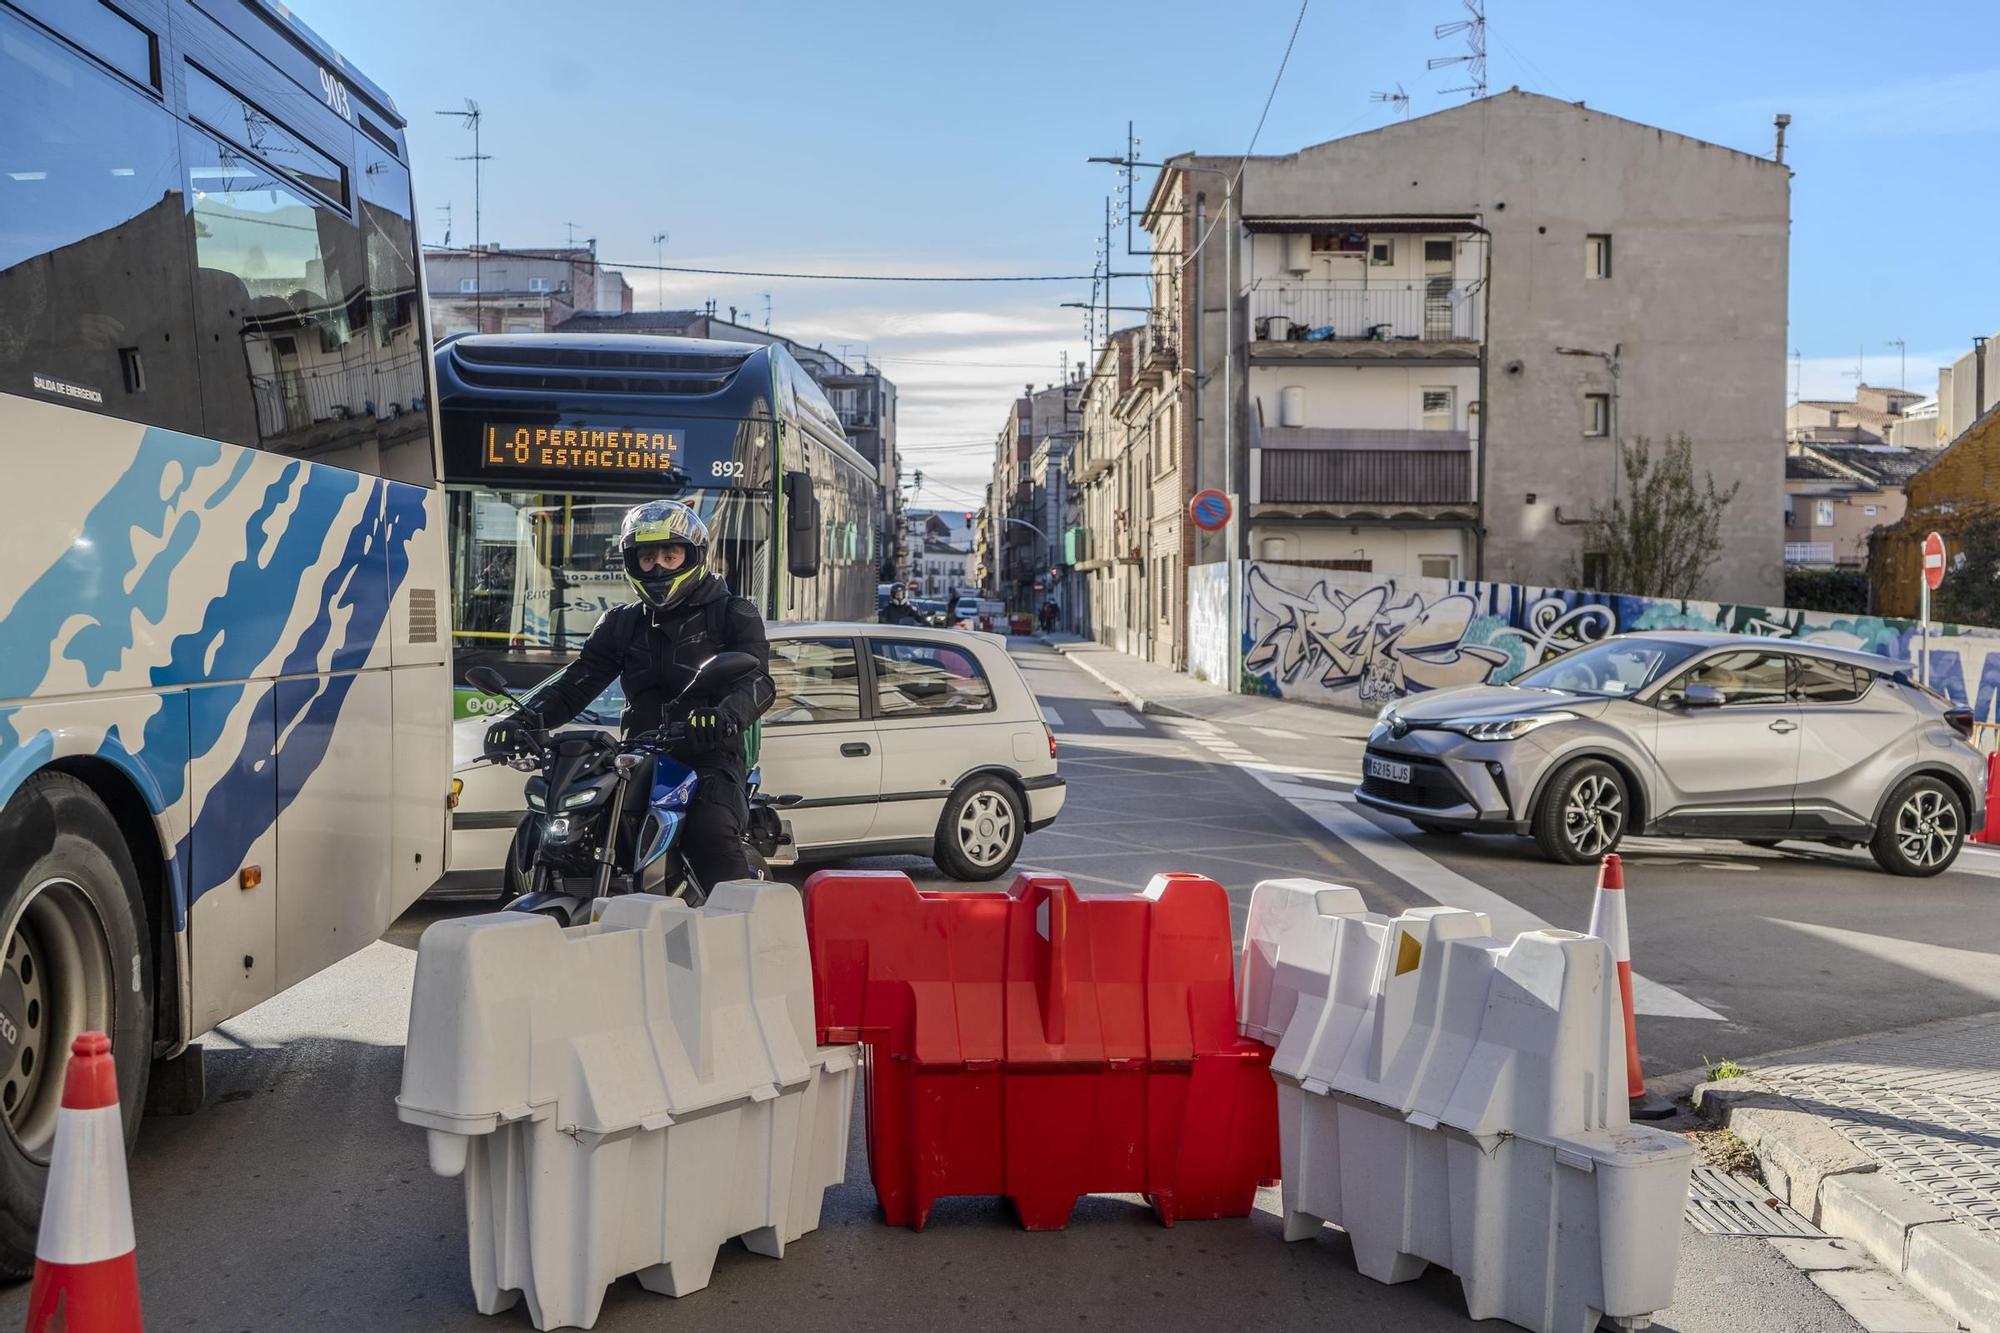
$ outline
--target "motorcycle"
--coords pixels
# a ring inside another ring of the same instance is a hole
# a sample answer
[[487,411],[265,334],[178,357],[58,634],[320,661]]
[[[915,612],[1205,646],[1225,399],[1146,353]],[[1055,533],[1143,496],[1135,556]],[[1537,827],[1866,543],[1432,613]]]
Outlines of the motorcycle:
[[[503,761],[532,775],[526,785],[527,816],[509,859],[524,868],[523,892],[506,904],[508,910],[551,915],[567,926],[589,922],[593,900],[631,892],[659,893],[701,906],[708,893],[679,849],[680,831],[697,789],[699,774],[676,754],[690,739],[685,718],[695,708],[719,702],[742,677],[759,669],[756,658],[744,653],[722,653],[705,661],[668,709],[669,722],[654,731],[623,739],[596,730],[522,732],[523,745]],[[749,816],[744,839],[754,872],[764,878],[764,862],[790,840],[778,812],[801,798],[771,796],[759,790],[761,773],[753,769],[748,778]],[[469,684],[528,709],[492,667],[476,667],[465,674]],[[651,758],[652,780],[635,834],[628,831],[627,810],[635,798],[635,773]]]

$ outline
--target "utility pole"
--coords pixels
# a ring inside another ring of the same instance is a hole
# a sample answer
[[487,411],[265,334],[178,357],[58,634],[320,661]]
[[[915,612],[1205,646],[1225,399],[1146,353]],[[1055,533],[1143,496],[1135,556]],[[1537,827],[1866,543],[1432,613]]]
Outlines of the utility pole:
[[467,97],[463,110],[439,111],[434,114],[460,118],[463,127],[471,129],[474,139],[474,152],[470,155],[460,155],[454,159],[473,161],[475,176],[475,279],[474,302],[476,331],[483,333],[483,284],[482,280],[483,250],[481,227],[481,163],[490,158],[481,151],[481,123],[483,114],[477,102]]

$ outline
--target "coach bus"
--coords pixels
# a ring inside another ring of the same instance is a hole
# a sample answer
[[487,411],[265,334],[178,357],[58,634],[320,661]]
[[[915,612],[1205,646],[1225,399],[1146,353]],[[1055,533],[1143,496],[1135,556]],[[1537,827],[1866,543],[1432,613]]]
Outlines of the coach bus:
[[785,347],[636,334],[474,334],[449,337],[435,352],[451,562],[452,628],[459,714],[476,713],[489,702],[462,680],[470,667],[489,664],[516,685],[532,684],[571,658],[606,609],[632,598],[615,541],[621,518],[633,504],[659,497],[680,498],[700,512],[712,534],[711,564],[737,594],[754,600],[769,620],[859,619],[875,613],[877,483],[875,469],[848,444],[834,408]]
[[448,636],[439,625],[447,573],[431,377],[403,120],[388,97],[272,0],[0,0],[0,429],[8,510],[0,562],[0,1187],[0,1272],[30,1271],[69,1044],[84,1029],[109,1031],[129,1133],[146,1101],[148,1079],[193,1101],[200,1066],[180,1056],[194,1037],[367,944],[436,878],[446,853],[450,751]]

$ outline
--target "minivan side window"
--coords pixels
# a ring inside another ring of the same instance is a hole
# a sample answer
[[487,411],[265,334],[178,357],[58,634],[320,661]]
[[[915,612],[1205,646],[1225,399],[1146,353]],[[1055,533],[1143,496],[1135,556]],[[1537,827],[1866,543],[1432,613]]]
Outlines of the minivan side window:
[[885,721],[899,718],[989,711],[995,708],[992,687],[970,649],[952,644],[875,640],[870,640],[876,683],[877,718]]
[[761,721],[766,726],[796,724],[857,721],[861,715],[861,697],[857,659],[851,640],[782,639],[771,642],[769,669],[775,688],[774,702]]

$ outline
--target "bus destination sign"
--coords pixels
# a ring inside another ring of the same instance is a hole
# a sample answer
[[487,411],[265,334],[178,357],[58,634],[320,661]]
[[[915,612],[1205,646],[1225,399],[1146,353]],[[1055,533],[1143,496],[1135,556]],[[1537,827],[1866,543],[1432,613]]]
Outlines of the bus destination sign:
[[677,430],[607,429],[488,424],[485,429],[483,463],[490,467],[558,470],[588,474],[677,473],[682,440]]

